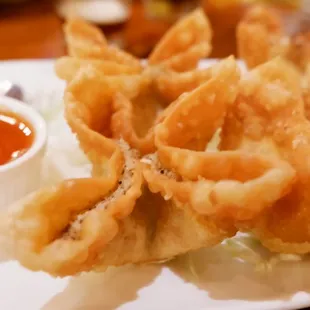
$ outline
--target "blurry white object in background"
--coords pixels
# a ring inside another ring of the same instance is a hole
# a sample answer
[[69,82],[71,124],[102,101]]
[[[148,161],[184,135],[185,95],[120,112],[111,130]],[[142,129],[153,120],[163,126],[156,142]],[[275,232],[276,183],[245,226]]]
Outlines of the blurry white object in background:
[[129,1],[115,0],[64,0],[58,2],[57,9],[58,13],[61,17],[66,18],[74,16],[76,17],[80,17],[90,22],[97,24],[103,25],[123,23],[129,18],[130,12],[130,5]]

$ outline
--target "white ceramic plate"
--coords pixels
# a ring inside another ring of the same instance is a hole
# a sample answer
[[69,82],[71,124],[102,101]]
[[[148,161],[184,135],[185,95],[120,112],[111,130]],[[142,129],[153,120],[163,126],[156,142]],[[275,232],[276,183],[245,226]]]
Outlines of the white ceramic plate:
[[[233,259],[230,253],[220,246],[214,249],[202,250],[167,265],[130,266],[111,269],[101,274],[90,273],[74,278],[54,279],[43,273],[33,273],[23,268],[16,262],[3,262],[0,266],[0,309],[7,310],[85,310],[110,309],[133,310],[174,310],[231,309],[246,310],[295,309],[310,306],[310,265],[308,261],[278,264],[271,272],[263,273],[255,272],[253,266]],[[28,100],[38,108],[49,121],[50,139],[46,163],[49,174],[46,180],[50,182],[67,176],[76,176],[88,173],[89,168],[82,154],[76,151],[77,145],[61,115],[61,98],[64,84],[54,76],[52,61],[29,61],[25,62],[0,62],[0,79],[10,79],[19,83],[26,89]],[[181,267],[190,258],[193,263],[196,275]],[[210,62],[205,62],[201,65],[206,66]],[[74,158],[67,155],[74,154]]]

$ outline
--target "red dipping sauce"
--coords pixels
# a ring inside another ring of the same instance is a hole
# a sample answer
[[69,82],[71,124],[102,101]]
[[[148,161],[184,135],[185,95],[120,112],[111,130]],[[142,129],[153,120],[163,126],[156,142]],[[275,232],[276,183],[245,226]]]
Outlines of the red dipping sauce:
[[9,112],[5,112],[0,110],[0,165],[3,165],[22,156],[23,154],[27,152],[32,145],[34,140],[34,133],[30,125],[26,121],[22,119],[18,116],[14,114]]

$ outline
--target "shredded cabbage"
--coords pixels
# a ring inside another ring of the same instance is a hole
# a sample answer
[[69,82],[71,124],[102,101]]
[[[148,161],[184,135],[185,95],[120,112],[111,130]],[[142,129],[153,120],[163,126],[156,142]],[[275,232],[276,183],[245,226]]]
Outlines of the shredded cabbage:
[[253,264],[256,271],[263,272],[271,272],[274,266],[282,262],[294,262],[303,260],[303,255],[289,254],[282,254],[272,253],[262,246],[260,242],[256,238],[250,234],[240,234],[235,237],[224,241],[222,244],[226,250],[230,252],[233,258],[243,261],[243,262]]

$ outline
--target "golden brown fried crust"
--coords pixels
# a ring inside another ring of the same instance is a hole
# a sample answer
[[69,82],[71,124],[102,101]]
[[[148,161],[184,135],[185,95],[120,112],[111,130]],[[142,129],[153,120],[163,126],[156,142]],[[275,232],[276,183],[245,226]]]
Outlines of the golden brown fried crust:
[[[141,75],[123,75],[109,76],[101,75],[94,65],[82,68],[66,88],[65,97],[66,117],[81,146],[94,166],[92,179],[66,181],[52,188],[43,189],[19,202],[0,218],[2,234],[13,256],[25,266],[33,270],[43,270],[55,276],[73,275],[81,272],[132,263],[152,262],[170,258],[193,249],[213,245],[236,232],[236,221],[251,220],[288,192],[294,177],[294,170],[284,161],[239,150],[204,152],[205,147],[215,132],[223,123],[238,93],[239,70],[233,58],[228,58],[211,68],[205,83],[179,98],[164,110],[157,120],[158,124],[154,131],[154,138],[157,155],[148,155],[139,162],[139,153],[131,147],[142,142],[137,134],[135,142],[128,136],[131,146],[122,140],[117,140],[115,134],[123,130],[114,123],[117,118],[125,120],[133,114],[130,110],[134,108],[135,98],[148,93],[152,78]],[[120,102],[113,102],[114,96],[123,96]],[[124,114],[118,117],[114,112]],[[287,85],[292,80],[287,77]],[[145,133],[145,128],[138,128]]]
[[107,41],[103,33],[98,29],[80,19],[75,18],[67,21],[64,27],[64,32],[68,49],[69,55],[82,58],[88,54],[95,54],[100,53],[100,51],[103,46],[107,46]]
[[[55,276],[64,276],[131,263],[141,263],[165,260],[194,249],[214,245],[236,233],[236,227],[254,231],[271,250],[289,252],[289,248],[299,253],[309,251],[306,228],[308,173],[305,162],[310,136],[304,115],[300,72],[282,59],[276,59],[254,71],[240,83],[240,72],[234,59],[230,57],[205,70],[182,72],[196,67],[198,60],[210,50],[211,33],[208,22],[201,10],[197,10],[183,19],[167,33],[149,58],[150,65],[143,69],[135,58],[109,45],[99,30],[79,20],[68,21],[65,29],[71,55],[56,62],[57,74],[68,82],[64,98],[66,119],[93,167],[93,177],[86,179],[67,180],[53,187],[42,189],[18,202],[0,217],[1,234],[13,257],[32,270],[43,270]],[[257,12],[246,21],[252,25],[263,19],[266,29],[278,38],[280,27],[273,15]],[[205,150],[208,143],[223,125],[220,150]],[[266,45],[268,57],[281,52]],[[287,232],[296,226],[299,228],[292,235]]]
[[305,73],[301,80],[302,89],[303,99],[304,103],[305,115],[308,120],[310,120],[310,65],[308,62],[308,64],[306,67]]
[[69,82],[76,76],[78,72],[81,68],[86,67],[89,65],[95,66],[97,70],[101,72],[102,75],[106,75],[111,76],[126,74],[137,74],[141,72],[140,68],[119,64],[113,61],[93,59],[86,59],[66,56],[60,58],[56,60],[55,67],[55,72],[59,78]]
[[130,95],[137,92],[139,87],[144,84],[144,80],[139,76],[123,76],[107,77],[100,75],[100,71],[90,65],[81,70],[77,76],[71,82],[66,89],[64,97],[65,107],[65,116],[72,130],[77,136],[81,147],[92,163],[94,175],[105,175],[115,180],[119,177],[123,164],[121,152],[114,140],[110,138],[111,131],[110,128],[110,120],[112,111],[112,97],[116,90],[120,90],[124,93]]
[[[82,148],[94,166],[94,177],[90,179],[66,181],[52,188],[43,189],[19,202],[1,217],[2,234],[11,250],[12,255],[25,266],[33,270],[43,270],[55,276],[73,275],[83,271],[106,268],[111,265],[121,265],[127,263],[138,263],[154,261],[170,258],[193,249],[213,245],[234,234],[236,230],[230,220],[214,219],[197,212],[189,205],[157,194],[152,194],[143,183],[142,172],[137,152],[129,147],[126,143],[111,138],[106,134],[109,123],[109,107],[113,108],[111,95],[120,90],[130,98],[136,96],[142,84],[147,87],[140,75],[132,82],[133,77],[121,76],[110,77],[97,75],[94,67],[90,66],[81,70],[66,88],[65,104],[68,123],[76,134]],[[173,107],[167,110],[161,121],[165,120],[174,111]],[[236,67],[234,60],[230,58],[228,62],[235,71]],[[233,94],[226,92],[231,101]],[[214,75],[220,68],[214,67]],[[231,75],[238,78],[238,73]]]
[[[155,136],[159,165],[146,165],[144,169],[144,175],[152,192],[159,192],[165,197],[171,197],[183,204],[188,204],[199,214],[242,220],[252,218],[285,194],[294,177],[294,171],[289,165],[282,161],[276,161],[242,152],[204,152],[205,147],[216,131],[223,124],[227,111],[237,96],[239,73],[233,59],[228,59],[213,68],[213,77],[191,93],[179,99],[177,103],[170,109],[170,113],[156,129]],[[266,188],[273,188],[272,193],[266,192]]]
[[180,95],[191,91],[212,78],[212,66],[206,69],[198,70],[197,69],[181,73],[170,70],[165,69],[159,71],[157,76],[155,80],[155,85],[158,90],[166,100],[172,102],[178,99]]
[[[103,135],[116,139],[123,138],[134,148],[143,154],[155,152],[154,137],[154,127],[163,119],[165,114],[164,110],[185,91],[190,91],[209,78],[209,73],[201,74],[198,70],[190,72],[187,76],[177,75],[173,70],[181,71],[196,68],[198,61],[205,56],[210,48],[211,30],[207,19],[203,12],[199,9],[190,14],[169,31],[154,51],[149,60],[150,65],[143,70],[141,64],[137,65],[137,60],[107,43],[106,39],[99,29],[81,20],[76,19],[68,20],[64,28],[70,56],[59,59],[56,63],[55,68],[59,77],[74,85],[78,84],[77,89],[83,84],[87,84],[84,77],[88,71],[88,84],[98,76],[98,81],[94,81],[95,86],[101,84],[103,88],[107,87],[107,91],[101,90],[101,95],[95,95],[98,98],[103,95],[102,102],[105,108],[100,110],[98,99],[96,105],[96,119],[103,119],[97,130],[92,123],[86,125]],[[73,107],[66,105],[67,119],[74,132],[84,132],[80,137],[81,146],[85,152],[89,145],[84,146],[83,137],[90,132],[80,124],[84,122]],[[94,163],[95,159],[92,153],[88,151],[87,154],[94,165],[94,171],[101,169],[99,165],[108,166],[105,162],[106,154],[113,154],[113,145],[110,145],[108,150],[103,150],[102,160],[98,163]],[[137,73],[145,83],[140,83],[137,91],[129,93],[130,86],[136,89],[133,84],[137,78]],[[110,89],[107,85],[119,85],[118,81],[124,81],[116,93],[112,87],[113,95],[110,96]],[[174,74],[173,80],[165,87],[165,79],[169,78],[165,73],[169,68],[169,73]],[[99,137],[93,134],[93,143],[99,142]],[[91,115],[91,113],[82,111],[83,117]],[[180,42],[175,45],[175,37],[179,38]],[[107,140],[104,145],[109,145],[111,141]],[[68,94],[68,101],[74,101]],[[76,116],[71,118],[72,110]],[[163,54],[169,49],[169,55]],[[81,75],[80,82],[78,80]]]
[[286,195],[264,211],[262,215],[254,221],[248,224],[248,229],[252,229],[265,246],[274,251],[288,253],[306,253],[310,251],[310,237],[308,228],[309,210],[309,175],[308,158],[310,150],[310,124],[305,116],[301,90],[295,87],[295,83],[286,77],[287,67],[283,61],[272,60],[249,73],[241,82],[240,93],[232,109],[230,117],[224,126],[222,147],[226,149],[245,149],[258,154],[264,154],[272,158],[285,160],[296,170],[296,179],[292,188]]
[[[188,206],[180,205],[172,200],[166,201],[159,195],[150,193],[148,189],[141,186],[141,175],[138,167],[134,166],[132,184],[123,195],[113,200],[109,200],[118,189],[108,193],[108,186],[105,191],[99,191],[100,196],[94,199],[95,195],[91,187],[77,185],[83,181],[90,185],[95,179],[76,180],[66,188],[62,185],[55,187],[53,192],[51,189],[42,190],[11,207],[9,214],[1,215],[1,232],[14,258],[19,260],[24,266],[32,270],[43,270],[55,276],[63,276],[72,275],[85,271],[103,269],[109,266],[117,266],[129,263],[139,263],[159,261],[164,259],[168,259],[193,249],[214,245],[235,233],[235,227],[228,221],[211,219],[197,213]],[[68,203],[69,196],[77,198],[72,200]],[[61,205],[61,212],[56,211]],[[98,200],[97,206],[93,205]]]
[[[104,74],[114,74],[119,71],[124,74],[141,72],[143,69],[139,60],[114,46],[108,44],[106,39],[99,28],[93,26],[80,19],[70,19],[65,23],[64,30],[66,40],[68,47],[68,51],[71,58],[62,59],[56,62],[56,71],[59,77],[68,81],[73,77],[77,70],[88,63],[101,62],[102,60],[101,69]],[[211,40],[212,32],[207,18],[201,9],[197,9],[171,28],[158,44],[152,53],[149,58],[149,64],[154,65],[160,65],[176,71],[183,71],[195,69],[200,59],[204,58],[211,52]]]
[[265,62],[271,58],[285,53],[286,47],[283,32],[281,19],[275,11],[267,7],[261,6],[254,6],[249,9],[237,27],[237,40],[239,56],[244,60],[248,68],[252,68]]
[[155,151],[154,138],[154,126],[159,113],[162,111],[163,107],[158,103],[152,104],[150,96],[147,101],[141,100],[137,105],[121,93],[116,93],[113,98],[113,103],[114,113],[111,119],[111,127],[113,138],[123,138],[134,148],[138,150],[142,154],[152,153]]
[[132,152],[127,150],[127,146],[121,143],[120,147],[125,158],[123,172],[116,183],[111,179],[103,176],[95,178],[67,180],[51,188],[42,189],[35,193],[16,203],[5,216],[6,220],[2,217],[2,237],[5,236],[7,244],[14,256],[26,267],[33,270],[43,270],[55,276],[66,276],[90,270],[98,263],[106,245],[119,233],[119,222],[131,213],[137,200],[142,195],[142,176],[139,162]]
[[109,61],[135,68],[138,70],[143,70],[139,60],[127,53],[115,47],[108,44],[106,39],[100,29],[80,19],[70,19],[65,23],[64,32],[68,50],[70,56],[85,59],[93,59]]
[[161,195],[151,193],[146,187],[142,195],[137,201],[135,208],[129,217],[120,222],[119,234],[113,240],[102,254],[100,262],[97,267],[112,265],[123,265],[129,263],[150,263],[170,259],[176,256],[198,248],[212,246],[217,244],[225,238],[233,236],[236,231],[232,224],[227,221],[214,220],[196,213],[188,206],[184,205],[180,206],[172,200],[165,200]]
[[289,71],[286,75],[291,75],[291,80],[295,80],[295,84],[303,88],[303,99],[307,118],[310,119],[309,112],[309,91],[310,87],[308,69],[310,50],[310,33],[306,32],[294,34],[290,37],[284,32],[282,22],[278,12],[268,7],[255,6],[248,11],[238,26],[237,33],[237,38],[239,55],[245,62],[248,68],[253,68],[264,63],[280,55],[284,59],[289,60],[295,68],[295,74],[293,69],[286,65]]
[[[137,149],[142,155],[152,153],[156,150],[154,142],[154,127],[162,121],[173,106],[179,96],[194,89],[204,82],[210,80],[216,67],[207,69],[203,71],[196,70],[184,73],[177,73],[170,70],[163,70],[159,67],[146,69],[141,74],[103,74],[105,63],[96,61],[87,61],[75,74],[68,86],[65,96],[67,119],[74,132],[80,131],[84,128],[89,134],[89,130],[81,126],[82,122],[88,122],[87,127],[96,132],[115,139],[124,138],[132,148]],[[82,89],[86,91],[81,104],[74,102],[74,93],[78,96]],[[113,146],[103,154],[102,159],[113,153]],[[86,134],[82,134],[78,140],[82,141]],[[91,88],[93,90],[90,95],[87,90]],[[83,147],[83,141],[81,147],[85,150],[90,146]],[[227,64],[233,58],[227,58]],[[97,141],[93,133],[93,142]],[[91,99],[91,106],[86,106]],[[105,138],[97,136],[99,140]],[[92,156],[92,153],[88,152],[88,156]],[[74,63],[77,59],[71,59]],[[81,120],[82,114],[85,120]],[[90,114],[94,119],[90,120]],[[82,110],[86,107],[87,112]],[[106,146],[110,143],[108,139]],[[169,79],[172,74],[173,79]]]
[[274,57],[281,56],[289,60],[300,70],[304,72],[309,61],[310,43],[310,36],[308,32],[296,34],[290,37],[285,32],[283,28],[283,23],[278,12],[269,7],[259,6],[255,6],[250,8],[238,26],[237,31],[238,54],[244,60],[248,68],[253,68],[266,62]]
[[190,70],[196,68],[199,60],[205,58],[211,51],[211,46],[210,44],[212,36],[212,31],[209,22],[202,9],[197,9],[176,23],[165,35],[155,47],[148,60],[150,65],[161,64],[169,68],[180,72]]

